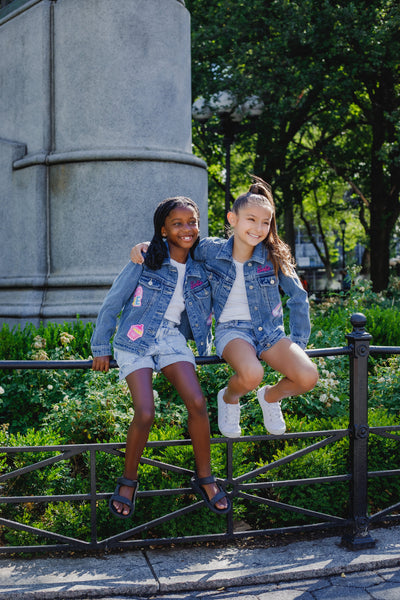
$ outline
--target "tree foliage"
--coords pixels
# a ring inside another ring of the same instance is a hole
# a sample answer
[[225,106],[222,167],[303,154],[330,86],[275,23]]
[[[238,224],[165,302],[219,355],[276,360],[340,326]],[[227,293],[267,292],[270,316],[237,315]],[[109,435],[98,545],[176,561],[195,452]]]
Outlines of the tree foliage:
[[[244,149],[254,148],[251,170],[240,174],[245,186],[251,171],[268,180],[273,186],[287,241],[294,245],[294,214],[300,214],[301,200],[314,193],[322,178],[336,188],[339,181],[358,216],[371,247],[371,274],[375,291],[385,289],[388,283],[390,238],[400,213],[400,149],[399,145],[400,87],[400,7],[395,0],[359,0],[350,2],[343,0],[255,0],[251,1],[221,0],[210,3],[204,0],[185,0],[192,17],[193,97],[201,95],[208,98],[218,91],[228,89],[235,93],[239,102],[255,93],[262,98],[266,109],[258,120],[256,137],[245,130],[236,137],[237,155]],[[201,152],[210,165],[219,157],[208,137]],[[194,135],[195,142],[201,139],[198,130]],[[239,185],[234,180],[233,191]]]

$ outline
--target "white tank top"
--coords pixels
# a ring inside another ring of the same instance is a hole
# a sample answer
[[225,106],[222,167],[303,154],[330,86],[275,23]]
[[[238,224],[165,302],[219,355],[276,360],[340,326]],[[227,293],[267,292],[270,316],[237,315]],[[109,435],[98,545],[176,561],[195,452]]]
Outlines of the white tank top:
[[177,262],[173,259],[170,259],[170,263],[177,268],[178,272],[178,277],[176,285],[174,292],[164,316],[164,318],[175,323],[180,324],[181,320],[181,315],[185,308],[183,292],[183,287],[186,268],[186,264]]
[[244,277],[244,264],[233,259],[236,269],[236,277],[223,310],[220,317],[219,322],[227,322],[233,320],[246,320],[251,321],[251,317],[249,309]]

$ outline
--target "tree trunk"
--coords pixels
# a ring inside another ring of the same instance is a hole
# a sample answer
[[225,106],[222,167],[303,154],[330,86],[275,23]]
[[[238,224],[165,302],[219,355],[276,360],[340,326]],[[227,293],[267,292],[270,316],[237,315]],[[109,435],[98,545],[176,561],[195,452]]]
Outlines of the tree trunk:
[[392,74],[384,70],[382,78],[371,95],[372,107],[371,189],[370,221],[371,278],[373,291],[378,292],[387,289],[389,281],[390,240],[392,232],[400,212],[399,196],[400,178],[400,170],[396,162],[392,161],[389,167],[390,171],[389,177],[386,173],[388,165],[384,163],[381,154],[385,142],[393,143],[396,137],[393,123],[385,115],[385,110],[389,112],[394,109],[393,104],[396,98]]

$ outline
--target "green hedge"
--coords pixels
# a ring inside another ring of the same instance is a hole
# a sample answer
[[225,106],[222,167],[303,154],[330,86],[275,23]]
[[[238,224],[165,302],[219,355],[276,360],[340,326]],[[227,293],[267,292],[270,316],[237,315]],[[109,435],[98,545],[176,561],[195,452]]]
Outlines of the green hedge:
[[[82,370],[21,370],[16,372],[0,371],[0,446],[45,446],[59,444],[106,442],[124,442],[133,414],[131,399],[126,383],[118,381],[116,369],[105,374]],[[400,311],[396,288],[385,297],[374,294],[362,279],[355,281],[350,294],[333,296],[323,304],[311,303],[312,333],[309,346],[314,348],[347,345],[345,334],[351,330],[350,317],[353,312],[363,312],[367,317],[367,329],[376,345],[397,345],[400,339]],[[282,402],[289,432],[345,428],[348,424],[349,361],[347,357],[315,358],[321,379],[311,393]],[[92,326],[78,320],[74,323],[10,329],[5,325],[0,332],[0,359],[56,359],[89,358]],[[89,492],[89,456],[83,455],[9,480],[2,485],[2,495],[25,495],[80,494]],[[0,505],[0,515],[35,526],[88,540],[90,529],[89,503],[76,501],[34,504]],[[369,368],[369,419],[371,425],[397,425],[399,420],[400,394],[400,357],[371,357]],[[296,487],[287,486],[253,491],[258,497],[345,517],[348,510],[348,484],[321,483]],[[348,438],[268,472],[260,480],[274,481],[342,474],[347,472]],[[178,494],[164,497],[138,498],[133,521],[110,519],[106,500],[98,503],[99,539],[190,505],[198,499],[192,494]],[[154,376],[156,416],[150,440],[188,438],[186,408],[171,386],[161,374]],[[286,456],[310,443],[304,440],[271,440],[267,443],[254,442],[234,444],[235,477]],[[252,501],[236,499],[234,510],[234,519],[246,522],[251,529],[293,525],[315,521],[290,511],[283,511]],[[144,532],[144,537],[183,536],[224,531],[224,519],[204,508]],[[207,399],[212,435],[218,436],[216,394],[225,385],[232,371],[226,364],[198,367],[198,376]],[[140,490],[189,487],[189,477],[146,465],[140,465]],[[371,470],[398,468],[398,443],[372,434],[369,441],[369,461]],[[400,493],[398,478],[372,478],[369,484],[369,500],[371,513],[395,503]],[[111,492],[122,469],[122,457],[98,452],[98,491]],[[256,395],[254,391],[241,399],[243,435],[254,435],[266,433]],[[145,449],[145,456],[194,469],[192,446]],[[0,455],[0,472],[9,472],[46,457],[49,453],[28,453],[21,455]],[[11,545],[45,543],[36,536],[1,528],[0,543]],[[224,445],[212,445],[212,467],[215,474],[224,478],[226,471]],[[280,377],[266,367],[264,382],[273,383]]]

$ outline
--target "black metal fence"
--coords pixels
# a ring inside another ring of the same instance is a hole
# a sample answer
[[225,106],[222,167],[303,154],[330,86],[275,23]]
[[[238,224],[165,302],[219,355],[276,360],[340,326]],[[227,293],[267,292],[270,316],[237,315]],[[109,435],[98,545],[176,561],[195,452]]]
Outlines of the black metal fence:
[[[342,531],[342,543],[351,549],[372,547],[375,542],[370,533],[371,524],[395,519],[400,506],[399,502],[373,515],[368,515],[368,479],[375,477],[394,477],[400,475],[400,469],[369,472],[367,462],[369,436],[374,435],[399,441],[400,426],[368,428],[368,359],[370,355],[400,354],[400,347],[370,346],[371,336],[365,331],[366,317],[357,312],[351,318],[353,329],[347,336],[348,345],[343,347],[307,350],[308,356],[315,357],[349,356],[349,425],[348,429],[287,433],[281,436],[245,436],[236,439],[212,438],[210,443],[223,445],[226,453],[226,477],[217,479],[228,493],[233,503],[237,500],[255,502],[282,511],[289,511],[315,519],[316,523],[286,527],[240,531],[235,528],[232,512],[227,514],[224,532],[176,537],[145,538],[145,534],[151,529],[202,508],[205,502],[199,501],[104,539],[98,539],[98,503],[107,500],[111,494],[99,491],[96,473],[99,455],[106,454],[123,457],[123,444],[114,443],[27,447],[0,447],[0,456],[27,453],[55,453],[52,456],[0,475],[0,494],[2,485],[25,474],[86,454],[90,470],[90,490],[87,494],[53,495],[0,496],[0,528],[8,528],[34,534],[42,539],[51,540],[51,544],[0,547],[0,553],[34,552],[39,551],[105,550],[113,548],[128,548],[186,542],[231,541],[235,539],[338,528]],[[90,502],[90,541],[80,539],[34,527],[25,523],[7,519],[1,516],[1,506],[52,502]],[[349,514],[346,518],[280,502],[257,494],[261,490],[290,486],[309,486],[328,482],[335,483],[345,482],[349,491]],[[349,471],[344,474],[323,477],[295,479],[272,481],[259,476],[344,438],[349,439]],[[234,451],[237,445],[284,439],[311,440],[309,444],[289,455],[238,476],[234,474]],[[0,369],[86,369],[91,367],[91,361],[0,361]],[[139,490],[138,497],[147,498],[158,496],[185,495],[193,499],[193,489],[180,487],[171,489],[157,489]],[[189,478],[194,473],[190,469],[143,456],[141,462],[162,470],[183,474]],[[148,441],[147,448],[191,445],[190,440]],[[222,362],[218,357],[196,358],[198,365]]]

